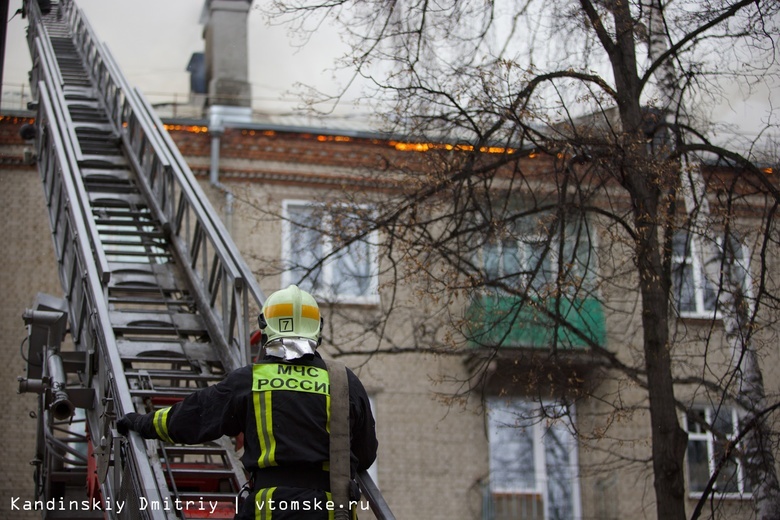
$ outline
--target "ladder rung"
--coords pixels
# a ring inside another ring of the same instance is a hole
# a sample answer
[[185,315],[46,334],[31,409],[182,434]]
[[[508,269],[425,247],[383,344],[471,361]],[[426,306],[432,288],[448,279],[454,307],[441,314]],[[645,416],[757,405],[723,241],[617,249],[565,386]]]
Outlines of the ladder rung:
[[199,332],[205,330],[201,317],[195,314],[181,313],[159,314],[154,313],[132,312],[124,312],[110,311],[110,321],[115,328],[144,328],[146,327],[164,329],[173,328],[183,331],[195,331]]
[[[198,455],[226,455],[225,449],[219,446],[193,445],[188,446],[166,446],[164,450],[165,454],[169,456]],[[157,452],[162,453],[162,448]]]
[[216,468],[184,468],[163,464],[164,469],[172,474],[176,478],[198,478],[205,479],[224,478],[235,479],[236,477],[235,473],[230,469]]
[[[158,239],[156,240],[152,239],[151,234],[139,233],[130,234],[126,232],[121,234],[106,230],[101,233],[101,242],[104,246],[145,247],[154,247],[160,249],[167,247],[167,243]],[[114,237],[119,238],[120,236],[129,239],[127,240],[123,240],[113,239]],[[128,240],[134,237],[140,239],[134,241]],[[141,240],[144,238],[148,238],[151,240]],[[106,237],[113,237],[110,239]]]
[[126,377],[140,377],[148,379],[163,379],[177,381],[210,382],[223,380],[223,375],[202,374],[190,372],[167,370],[143,369],[143,373],[137,370],[125,370]]
[[[112,296],[110,293],[109,298],[110,303],[119,305],[124,304],[130,305],[134,304],[145,305],[155,305],[188,306],[194,304],[194,300],[190,298],[175,299],[159,297],[160,298],[142,297],[126,297]],[[144,292],[149,292],[149,288]]]
[[[158,360],[162,362],[174,358],[184,361],[188,359],[193,360],[200,360],[208,362],[218,362],[218,357],[213,346],[207,343],[184,341],[160,341],[156,342],[147,340],[137,342],[126,339],[117,339],[117,345],[120,355],[124,361],[146,361],[153,362]],[[159,355],[165,353],[164,357]]]
[[108,194],[102,193],[89,193],[90,202],[98,206],[122,207],[135,206],[146,206],[145,201],[140,194],[127,195],[114,197],[109,197]]
[[107,170],[83,168],[81,170],[82,177],[87,180],[95,179],[104,182],[115,182],[128,183],[133,181],[129,171],[125,170]]
[[198,388],[185,388],[173,390],[166,388],[155,388],[154,390],[148,389],[131,389],[130,392],[131,396],[144,398],[163,397],[185,398],[186,397],[198,389]]

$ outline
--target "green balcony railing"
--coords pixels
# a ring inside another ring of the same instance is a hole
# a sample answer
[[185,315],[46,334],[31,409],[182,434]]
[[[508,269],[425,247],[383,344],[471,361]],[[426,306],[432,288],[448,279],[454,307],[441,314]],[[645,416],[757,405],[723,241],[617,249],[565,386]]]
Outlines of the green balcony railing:
[[603,305],[595,298],[550,298],[543,301],[537,298],[522,299],[514,296],[489,294],[473,298],[469,308],[469,338],[474,345],[537,348],[549,348],[554,344],[559,349],[585,349],[592,343],[604,347],[606,340],[606,327]]

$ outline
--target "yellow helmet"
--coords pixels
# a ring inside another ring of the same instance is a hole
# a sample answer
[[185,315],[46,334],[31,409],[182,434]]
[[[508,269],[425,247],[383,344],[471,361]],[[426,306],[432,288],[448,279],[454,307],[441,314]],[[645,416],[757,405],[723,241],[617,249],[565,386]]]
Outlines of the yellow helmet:
[[286,288],[275,292],[268,297],[264,303],[261,315],[259,317],[259,324],[264,333],[263,343],[268,343],[280,338],[305,339],[313,341],[318,345],[320,341],[322,322],[317,302],[311,294],[293,284]]

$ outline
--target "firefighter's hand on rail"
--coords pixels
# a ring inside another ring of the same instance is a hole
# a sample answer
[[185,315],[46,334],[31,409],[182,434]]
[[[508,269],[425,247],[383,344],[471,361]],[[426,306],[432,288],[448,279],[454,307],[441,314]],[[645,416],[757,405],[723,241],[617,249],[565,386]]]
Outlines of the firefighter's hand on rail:
[[134,413],[128,413],[121,418],[117,422],[117,431],[122,435],[126,436],[130,430],[136,431],[136,425],[141,416],[140,414]]

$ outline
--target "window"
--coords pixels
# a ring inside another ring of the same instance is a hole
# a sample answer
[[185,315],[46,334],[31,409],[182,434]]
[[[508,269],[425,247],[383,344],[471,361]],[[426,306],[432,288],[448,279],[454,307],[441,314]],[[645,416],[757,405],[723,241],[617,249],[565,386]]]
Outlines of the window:
[[550,251],[547,251],[547,237],[529,235],[517,238],[498,240],[493,239],[487,242],[483,249],[483,259],[485,276],[489,280],[494,280],[513,287],[524,287],[530,285],[533,290],[537,292],[554,281],[553,267],[554,263],[552,259],[555,248],[554,244],[550,244]]
[[[698,493],[703,491],[719,463],[728,442],[737,436],[740,425],[740,418],[735,408],[723,407],[717,410],[710,408],[700,408],[689,411],[685,418],[685,425],[688,432],[687,463],[689,492]],[[719,493],[737,496],[751,493],[750,485],[745,477],[743,460],[733,455],[722,467],[715,481],[714,490]]]
[[489,282],[495,282],[519,290],[530,289],[530,294],[545,297],[555,284],[559,265],[563,266],[562,281],[571,293],[592,290],[596,268],[592,240],[586,220],[577,217],[567,224],[564,229],[551,234],[547,226],[559,226],[553,216],[545,214],[532,219],[523,218],[511,224],[500,236],[486,239],[481,249],[481,265],[485,279]]
[[680,315],[690,317],[713,317],[716,309],[717,299],[717,288],[714,282],[707,279],[702,262],[699,241],[694,239],[692,234],[681,232],[676,232],[673,238],[672,256],[672,277],[674,296]]
[[543,417],[540,404],[522,399],[490,398],[487,404],[487,413],[490,453],[490,482],[485,496],[483,518],[494,520],[561,520],[580,517],[576,443],[567,425],[570,416],[562,414],[564,408],[556,405],[545,406]]
[[[673,236],[672,264],[673,298],[682,317],[718,318],[718,291],[726,289],[729,282],[739,285],[745,292],[745,296],[750,297],[750,290],[747,247],[734,237],[730,239],[730,245],[724,262],[723,239],[717,239],[716,252],[708,261],[711,265],[704,266],[703,260],[706,256],[702,251],[701,239],[683,231],[679,231]],[[724,263],[729,265],[729,279],[724,278],[724,289],[720,289],[721,281],[720,271]],[[707,276],[707,270],[719,274]]]
[[330,301],[354,303],[374,303],[378,300],[377,277],[378,272],[375,233],[370,233],[367,239],[354,242],[339,250],[337,244],[341,238],[347,240],[359,230],[360,220],[356,215],[348,213],[339,214],[337,225],[333,216],[323,211],[323,206],[303,202],[285,201],[284,206],[285,217],[283,233],[283,255],[285,266],[283,285],[294,283],[315,295]]

